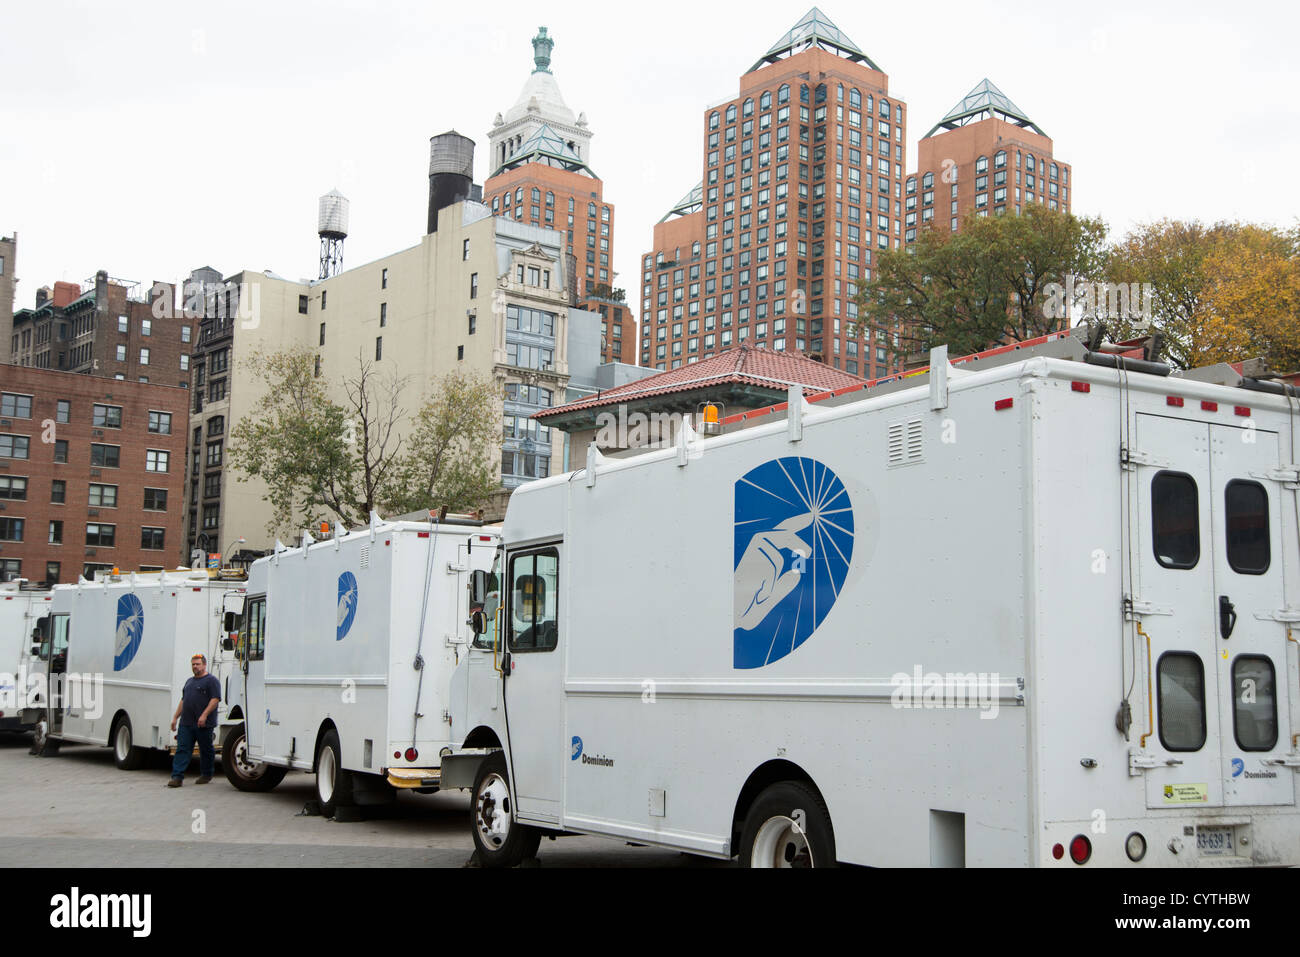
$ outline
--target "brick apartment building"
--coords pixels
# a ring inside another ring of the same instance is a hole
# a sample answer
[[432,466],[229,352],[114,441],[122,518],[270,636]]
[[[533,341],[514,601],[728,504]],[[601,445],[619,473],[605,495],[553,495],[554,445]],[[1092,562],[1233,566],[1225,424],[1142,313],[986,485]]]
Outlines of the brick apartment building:
[[56,283],[53,289],[38,289],[35,308],[23,308],[13,315],[9,361],[14,365],[83,373],[127,381],[156,383],[187,388],[190,376],[189,359],[198,322],[184,317],[175,300],[175,287],[166,283],[153,283],[146,292],[144,285],[111,278],[102,270],[83,288],[75,283]]
[[0,367],[0,578],[66,583],[99,569],[150,570],[176,566],[181,560],[183,482],[189,392],[175,386],[8,365]]
[[1071,166],[1054,158],[1052,140],[1014,103],[986,77],[972,89],[918,142],[918,167],[906,180],[904,237],[907,244],[915,241],[918,229],[931,224],[956,232],[967,215],[1000,215],[1010,212],[1019,215],[1027,204],[1037,203],[1055,211],[1070,212]]
[[514,105],[503,114],[497,114],[490,134],[489,162],[492,173],[484,184],[483,201],[496,215],[561,232],[566,238],[571,296],[576,306],[601,315],[601,362],[637,363],[635,323],[622,291],[615,288],[612,265],[615,217],[614,205],[604,200],[603,183],[590,166],[592,132],[585,113],[576,116],[563,99],[549,65],[554,42],[543,26],[533,41],[535,67]]
[[869,277],[877,250],[900,247],[908,111],[905,103],[889,93],[889,77],[821,11],[814,8],[741,75],[738,95],[703,112],[703,178],[654,229],[653,248],[642,259],[641,364],[660,369],[678,368],[742,344],[804,353],[848,374],[874,377],[890,373],[885,345],[872,336],[849,336],[849,322],[856,317],[855,280]]

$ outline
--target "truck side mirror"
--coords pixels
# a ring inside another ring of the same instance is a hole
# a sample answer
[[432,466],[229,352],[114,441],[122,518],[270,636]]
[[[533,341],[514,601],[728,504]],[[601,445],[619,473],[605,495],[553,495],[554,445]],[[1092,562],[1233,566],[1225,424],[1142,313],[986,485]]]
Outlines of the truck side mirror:
[[37,644],[31,647],[31,655],[38,658],[41,656],[42,650],[41,645]]
[[223,630],[228,633],[235,632],[239,630],[241,616],[237,613],[232,611],[227,611],[224,615]]
[[228,635],[222,640],[221,645],[222,649],[226,651],[230,651],[234,649],[236,640]]
[[470,621],[473,632],[476,636],[481,635],[487,631],[488,616],[483,610],[479,610],[472,613]]

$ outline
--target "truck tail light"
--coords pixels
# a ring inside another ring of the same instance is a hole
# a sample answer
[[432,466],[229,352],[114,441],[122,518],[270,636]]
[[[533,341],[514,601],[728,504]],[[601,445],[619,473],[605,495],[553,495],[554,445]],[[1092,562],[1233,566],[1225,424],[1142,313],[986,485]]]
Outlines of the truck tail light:
[[405,758],[408,762],[415,762],[418,758],[418,751],[413,747],[406,749]]
[[1052,855],[1055,860],[1061,860],[1064,856],[1064,846],[1057,842],[1052,849]]
[[1077,835],[1070,841],[1070,856],[1073,862],[1080,865],[1085,864],[1090,858],[1092,849],[1089,839],[1085,836],[1081,835]]

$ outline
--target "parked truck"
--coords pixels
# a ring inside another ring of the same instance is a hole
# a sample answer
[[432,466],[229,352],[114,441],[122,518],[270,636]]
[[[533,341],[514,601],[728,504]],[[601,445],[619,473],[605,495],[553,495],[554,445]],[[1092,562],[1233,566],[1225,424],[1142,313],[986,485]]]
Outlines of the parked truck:
[[34,754],[55,754],[63,741],[112,746],[116,765],[125,771],[141,767],[150,751],[166,752],[175,748],[171,723],[185,682],[192,676],[191,657],[198,652],[207,656],[208,669],[221,683],[223,697],[215,713],[218,749],[243,726],[244,712],[234,662],[232,632],[245,585],[243,572],[185,570],[109,575],[103,579],[54,586],[48,619],[40,626],[48,639],[39,650],[51,698],[35,727]]
[[23,580],[0,583],[0,730],[27,731],[34,727],[37,719],[37,706],[42,702],[41,689],[30,679],[38,670],[38,657],[32,654],[34,644],[39,644],[38,621],[48,613],[51,591],[47,588]]
[[300,547],[282,548],[252,564],[239,644],[248,715],[246,740],[232,742],[252,763],[265,765],[270,772],[254,777],[242,773],[239,762],[226,762],[227,778],[242,791],[270,790],[291,769],[314,772],[322,813],[332,817],[339,808],[390,801],[400,788],[428,792],[439,789],[441,754],[464,742],[453,735],[449,695],[452,674],[473,636],[469,619],[489,601],[488,576],[496,556],[500,531],[472,518],[445,517],[428,522],[383,521],[374,515],[368,527],[316,541],[306,534]]
[[1297,390],[1273,381],[1202,382],[1127,351],[1091,351],[1078,337],[1054,336],[1039,349],[1008,348],[950,363],[940,349],[922,374],[806,398],[796,386],[785,404],[723,420],[719,435],[682,428],[676,446],[616,460],[590,450],[585,469],[520,486],[508,503],[500,568],[505,606],[454,680],[496,686],[469,694],[470,744],[443,759],[443,787],[472,787],[472,838],[485,865],[506,867],[535,852],[541,836],[581,832],[759,866],[1147,866],[1300,864],[1296,777],[1300,764],[1300,541]]

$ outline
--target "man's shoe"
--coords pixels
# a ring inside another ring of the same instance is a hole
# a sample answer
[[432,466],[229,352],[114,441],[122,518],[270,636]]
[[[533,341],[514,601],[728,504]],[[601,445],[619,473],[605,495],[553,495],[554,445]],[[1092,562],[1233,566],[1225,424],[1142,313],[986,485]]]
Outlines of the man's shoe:
[[181,778],[177,777],[172,777],[166,786],[170,788],[178,788],[182,786],[183,782]]
[[209,783],[212,779],[212,775],[202,775],[197,779],[195,783],[200,785]]

